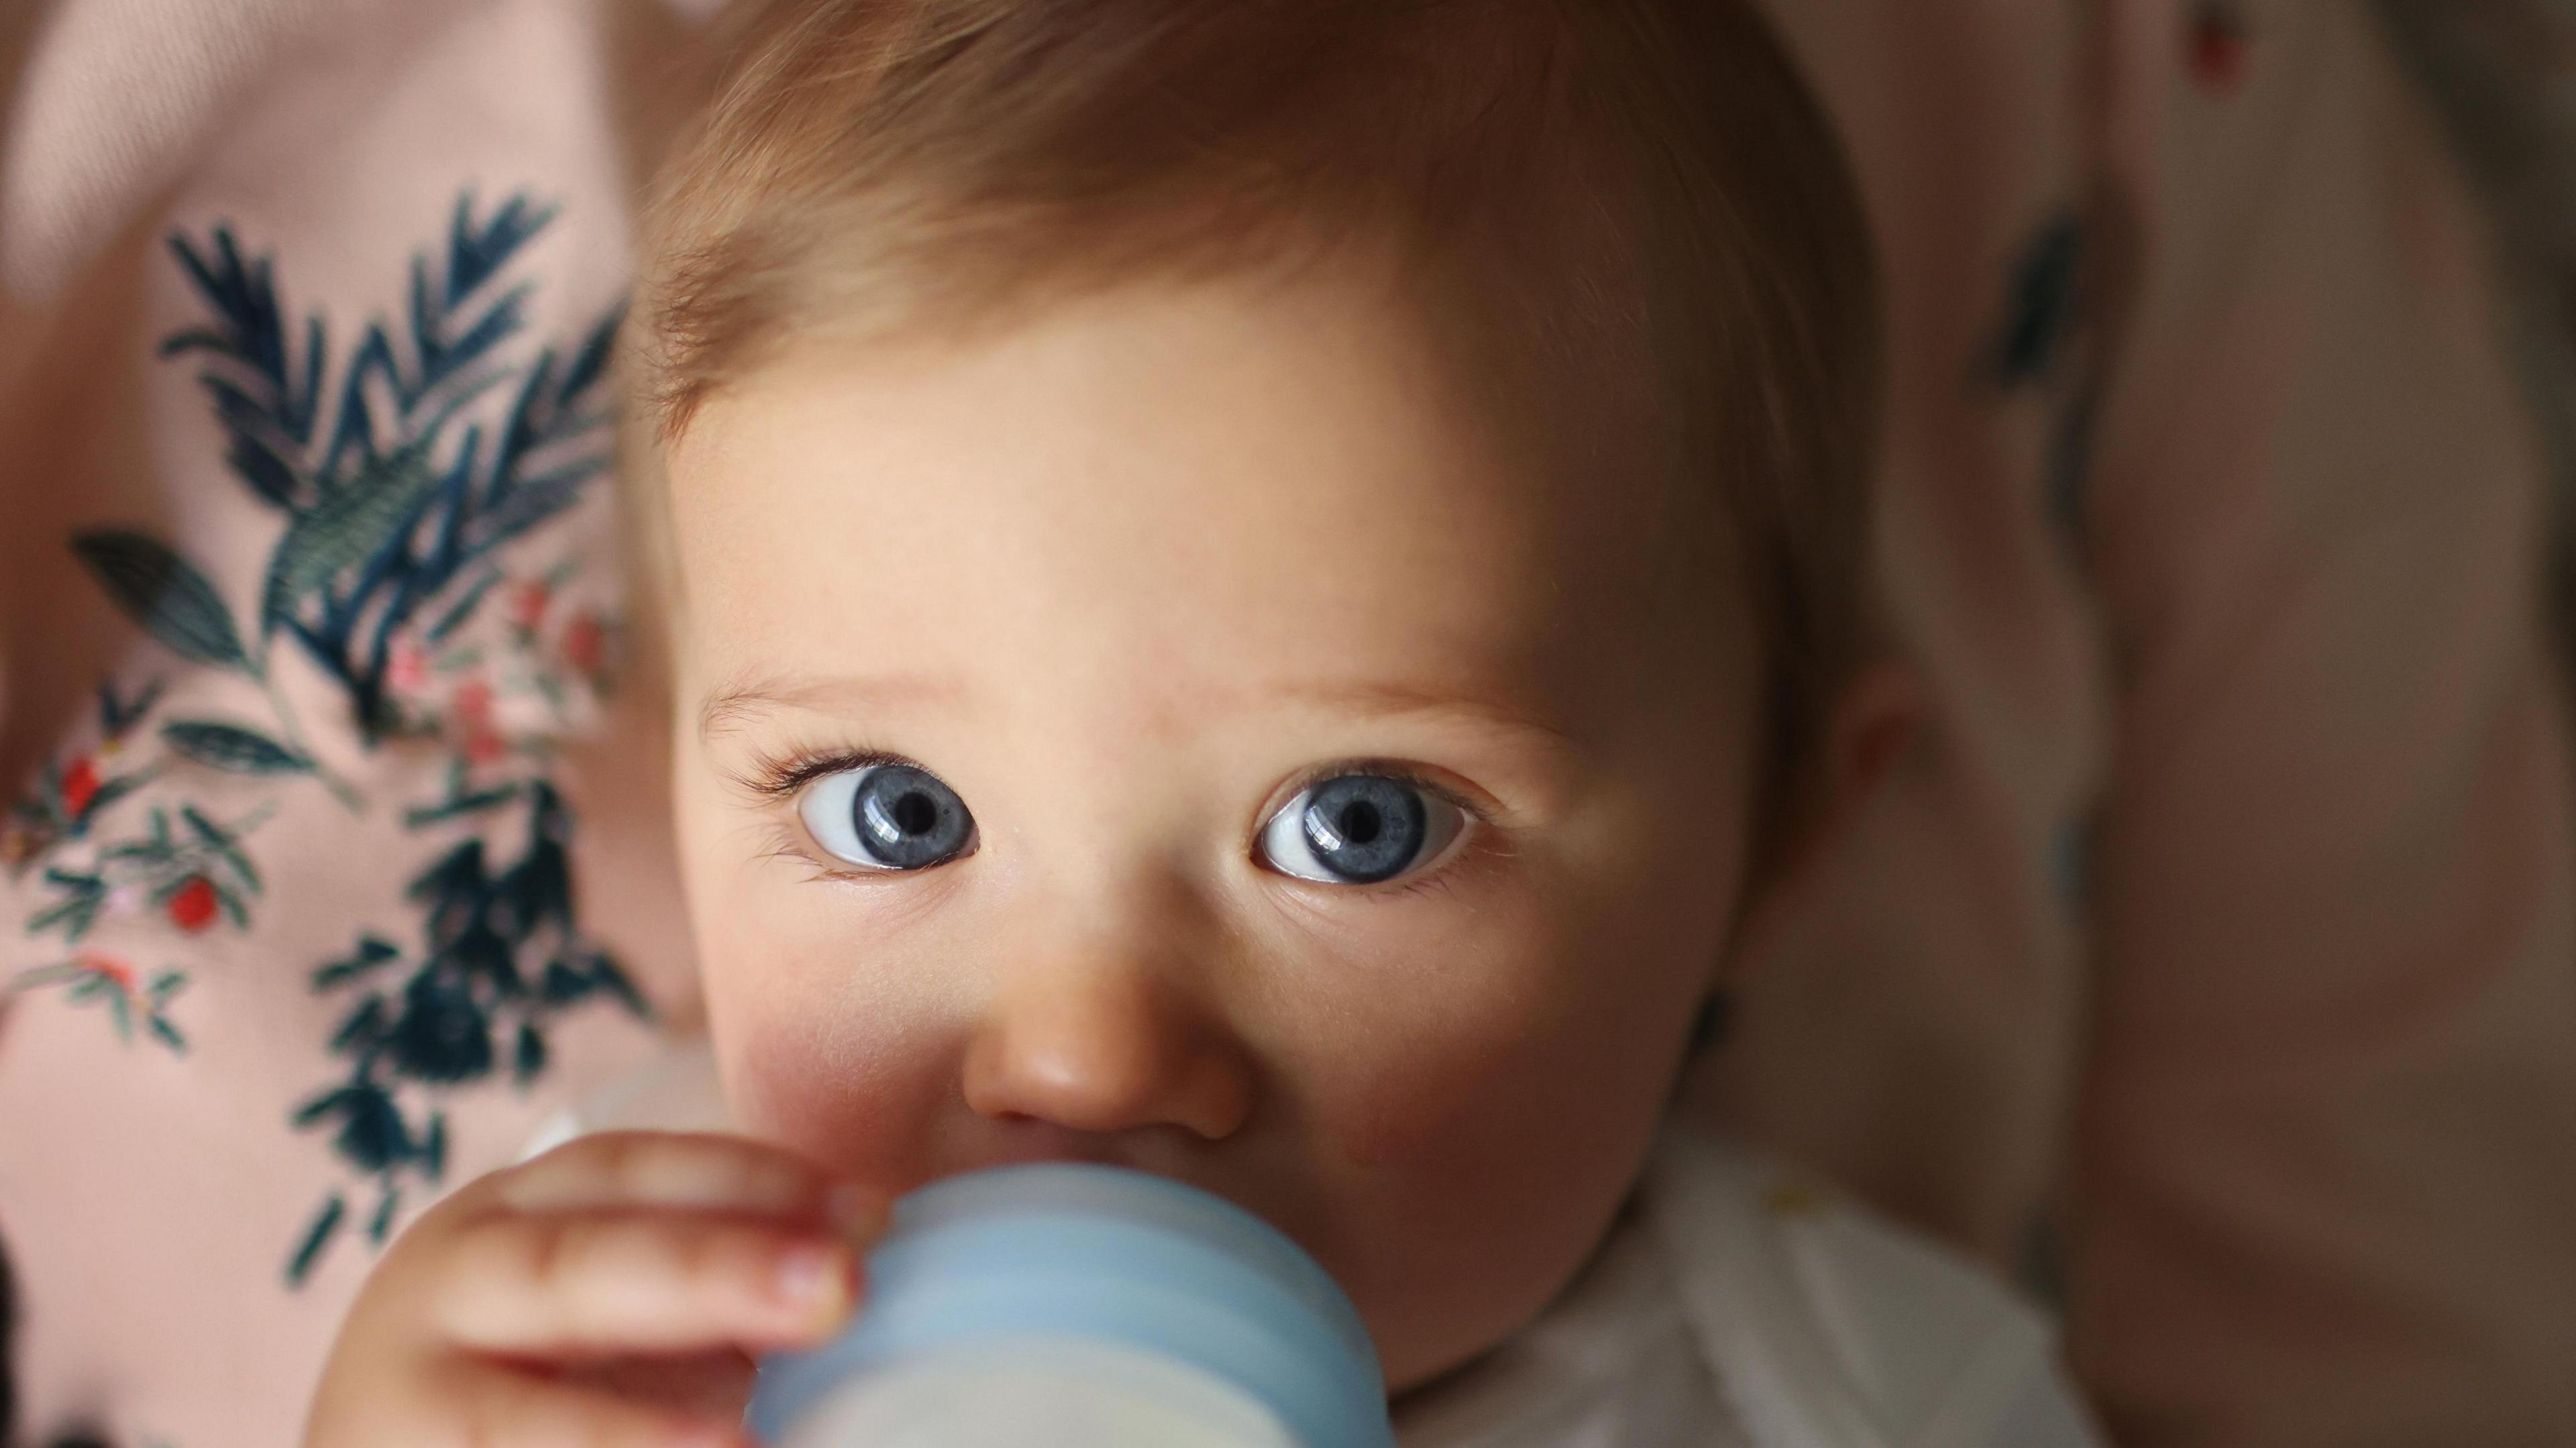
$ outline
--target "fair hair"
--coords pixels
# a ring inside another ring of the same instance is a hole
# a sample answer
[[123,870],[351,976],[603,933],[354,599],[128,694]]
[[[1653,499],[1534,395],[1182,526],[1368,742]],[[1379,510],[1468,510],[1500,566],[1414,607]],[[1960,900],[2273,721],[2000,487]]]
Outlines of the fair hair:
[[769,0],[749,13],[728,78],[663,172],[645,222],[631,349],[635,433],[656,453],[680,437],[700,407],[800,342],[1006,325],[1043,303],[1132,281],[1217,278],[1318,261],[1359,246],[1392,248],[1431,304],[1480,308],[1479,330],[1561,367],[1624,367],[1654,384],[1686,474],[1703,483],[1739,559],[1776,700],[1774,763],[1793,776],[1810,760],[1830,696],[1868,647],[1867,534],[1877,395],[1877,295],[1866,231],[1838,146],[1776,40],[1742,0]]

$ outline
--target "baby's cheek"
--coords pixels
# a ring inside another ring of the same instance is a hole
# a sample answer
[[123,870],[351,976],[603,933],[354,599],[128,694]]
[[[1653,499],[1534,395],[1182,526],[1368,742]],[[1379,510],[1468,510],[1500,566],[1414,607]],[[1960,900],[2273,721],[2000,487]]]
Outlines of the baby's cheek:
[[1639,1054],[1653,1055],[1652,1032],[1641,1038],[1625,1029],[1629,1021],[1656,1008],[1641,997],[1655,992],[1633,974],[1618,941],[1530,901],[1520,908],[1482,911],[1473,930],[1449,934],[1432,950],[1391,949],[1361,964],[1376,983],[1363,1030],[1347,1044],[1345,1056],[1308,1076],[1329,1084],[1331,1120],[1342,1152],[1355,1167],[1392,1170],[1410,1163],[1460,1163],[1496,1147],[1526,1148],[1534,1133],[1616,1113],[1653,1069],[1639,1069]]
[[742,1130],[799,1150],[824,1164],[891,1191],[910,1187],[926,1176],[932,1124],[955,1085],[940,1075],[924,1050],[929,1032],[890,1028],[912,1018],[897,1004],[868,989],[867,975],[828,955],[819,960],[800,956],[791,942],[774,940],[760,958],[736,961],[734,970],[710,970],[711,1029],[733,1112]]
[[745,1033],[739,1063],[728,1075],[737,1083],[737,1111],[745,1130],[796,1149],[841,1173],[893,1193],[906,1190],[931,1176],[932,1125],[938,1114],[938,1095],[922,1071],[907,1069],[899,1051],[842,1022],[802,1018],[782,1010]]
[[1481,1126],[1517,1094],[1533,1053],[1545,1051],[1538,1022],[1515,1002],[1419,1002],[1383,1002],[1365,1042],[1366,1055],[1326,1078],[1336,1083],[1333,1100],[1324,1113],[1349,1164],[1368,1171],[1396,1170],[1431,1159],[1453,1156],[1484,1133]]

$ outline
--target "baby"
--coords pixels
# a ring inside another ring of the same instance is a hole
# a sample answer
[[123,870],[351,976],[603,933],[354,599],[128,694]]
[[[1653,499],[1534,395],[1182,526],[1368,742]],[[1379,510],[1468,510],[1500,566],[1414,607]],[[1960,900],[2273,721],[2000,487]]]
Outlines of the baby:
[[[636,492],[667,615],[676,820],[717,1062],[743,1137],[603,1133],[460,1190],[392,1248],[342,1332],[312,1414],[308,1444],[733,1444],[748,1355],[829,1336],[864,1296],[857,1263],[893,1196],[949,1173],[1031,1158],[1111,1161],[1192,1182],[1257,1210],[1316,1254],[1362,1309],[1416,1441],[1450,1394],[1581,1313],[1677,1333],[1676,1294],[1709,1356],[1610,1353],[1615,1434],[1511,1441],[1734,1443],[1734,1424],[1795,1418],[1792,1351],[1710,1325],[1754,1300],[1689,1260],[1739,1199],[1839,1225],[1818,1241],[1892,1242],[1903,1280],[1987,1324],[2018,1320],[1958,1263],[1780,1190],[1713,1144],[1656,1145],[1696,1022],[1904,733],[1906,696],[1875,658],[1863,560],[1876,350],[1869,248],[1832,140],[1771,38],[1739,5],[1708,0],[810,0],[774,7],[662,185],[636,307]],[[1953,1441],[2081,1442],[2079,1415],[2050,1396],[2043,1345]],[[1903,1355],[1956,1316],[1889,1325],[1856,1287],[1857,1337]],[[1652,1253],[1636,1245],[1641,1173],[1664,1195]]]

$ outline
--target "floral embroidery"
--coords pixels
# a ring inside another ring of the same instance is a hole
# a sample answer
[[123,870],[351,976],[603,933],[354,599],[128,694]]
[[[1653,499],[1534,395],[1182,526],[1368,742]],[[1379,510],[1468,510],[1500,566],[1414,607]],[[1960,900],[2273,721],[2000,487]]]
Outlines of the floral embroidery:
[[[620,311],[602,316],[568,358],[549,346],[515,367],[498,355],[523,329],[531,283],[505,286],[509,266],[555,214],[515,196],[480,221],[469,193],[454,211],[441,262],[414,257],[402,346],[384,321],[370,324],[342,375],[326,429],[322,383],[330,362],[329,328],[314,314],[297,333],[284,314],[266,257],[245,258],[230,227],[216,225],[202,244],[174,234],[169,247],[211,316],[163,343],[164,358],[204,357],[200,380],[229,439],[227,464],[253,497],[287,521],[267,560],[252,627],[238,622],[202,569],[158,539],[133,529],[97,529],[72,540],[77,555],[123,611],[183,658],[260,684],[270,703],[271,720],[186,719],[162,725],[162,741],[191,761],[241,775],[315,775],[354,811],[360,797],[318,761],[272,668],[271,646],[285,638],[340,686],[361,741],[375,745],[407,722],[387,694],[397,646],[418,625],[421,645],[454,635],[502,581],[498,551],[572,506],[605,466],[603,383]],[[504,390],[509,401],[496,418],[478,416],[474,404]]]
[[[495,870],[479,837],[456,845],[413,882],[408,894],[426,908],[418,954],[398,984],[385,984],[384,975],[404,962],[404,950],[373,935],[361,935],[350,954],[317,970],[311,983],[318,993],[362,992],[332,1041],[332,1051],[350,1064],[346,1080],[306,1101],[293,1118],[299,1130],[335,1125],[334,1149],[372,1182],[377,1197],[366,1235],[381,1246],[399,1212],[405,1177],[434,1188],[443,1173],[447,1135],[444,1113],[426,1099],[430,1091],[487,1079],[506,1062],[513,1082],[523,1087],[542,1074],[550,1057],[546,1029],[561,1012],[602,994],[647,1019],[649,1006],[613,960],[581,935],[576,923],[569,856],[570,813],[553,787],[539,779],[412,814],[423,823],[507,806],[525,795],[528,820],[525,848],[516,860]],[[288,1279],[300,1283],[344,1224],[350,1206],[343,1192],[330,1193],[289,1260]]]
[[[163,342],[161,356],[189,362],[226,438],[229,472],[280,523],[249,608],[238,612],[199,562],[146,530],[103,526],[72,538],[75,555],[119,609],[179,659],[246,684],[235,707],[164,706],[158,684],[129,699],[103,689],[98,746],[53,763],[9,813],[0,853],[13,879],[34,872],[45,898],[24,926],[31,936],[58,935],[70,954],[7,982],[8,991],[51,990],[179,1053],[189,1040],[168,1010],[191,984],[185,969],[142,977],[120,958],[82,944],[104,917],[146,918],[180,941],[247,925],[266,884],[244,841],[274,810],[267,803],[237,818],[159,795],[195,767],[280,789],[318,785],[354,814],[370,803],[313,745],[279,669],[299,657],[333,685],[357,746],[420,745],[447,761],[441,792],[400,812],[396,838],[439,836],[401,901],[413,927],[357,931],[350,953],[312,972],[313,990],[348,1003],[326,1048],[344,1073],[290,1111],[294,1130],[323,1133],[352,1184],[329,1191],[293,1246],[286,1279],[299,1284],[359,1211],[368,1241],[385,1242],[409,1197],[434,1191],[445,1173],[448,1094],[504,1077],[524,1088],[548,1069],[553,1025],[570,1010],[601,999],[640,1019],[649,1009],[621,968],[579,929],[570,864],[571,810],[546,778],[554,739],[582,724],[613,670],[619,627],[570,555],[529,568],[522,542],[576,505],[607,465],[606,371],[619,309],[597,316],[570,347],[520,346],[534,285],[513,271],[556,212],[518,195],[484,212],[470,193],[459,200],[439,244],[414,256],[398,321],[374,320],[339,354],[322,315],[290,316],[266,255],[246,254],[230,226],[173,235],[168,247],[205,316]],[[144,736],[153,760],[126,766]]]
[[191,805],[180,805],[178,819],[183,828],[174,828],[169,809],[156,805],[149,812],[147,833],[100,850],[87,866],[60,857],[45,869],[43,881],[59,898],[26,922],[29,936],[60,929],[67,943],[77,944],[91,929],[104,909],[130,914],[148,905],[184,934],[201,934],[221,918],[240,930],[249,925],[247,901],[263,891],[259,873],[242,848],[242,838],[266,819],[266,810],[226,827]]
[[113,956],[86,952],[65,963],[21,971],[10,986],[13,993],[60,987],[65,1000],[76,1005],[104,1004],[120,1041],[130,1041],[138,1024],[174,1054],[184,1054],[188,1043],[165,1011],[170,1001],[187,987],[189,977],[179,970],[162,970],[145,982],[132,966]]
[[603,696],[609,687],[615,625],[595,609],[555,607],[556,596],[578,574],[577,564],[567,561],[533,578],[494,579],[500,625],[473,635],[451,632],[394,641],[385,682],[386,709],[397,731],[442,736],[471,766],[489,766],[514,753],[542,759],[552,738],[585,710],[582,695]]
[[148,782],[152,770],[115,771],[117,761],[125,752],[125,738],[158,700],[163,686],[157,679],[129,701],[107,685],[98,690],[99,742],[92,751],[44,767],[33,790],[12,805],[7,821],[0,821],[0,865],[13,879],[60,842],[85,840],[93,823],[116,802]]

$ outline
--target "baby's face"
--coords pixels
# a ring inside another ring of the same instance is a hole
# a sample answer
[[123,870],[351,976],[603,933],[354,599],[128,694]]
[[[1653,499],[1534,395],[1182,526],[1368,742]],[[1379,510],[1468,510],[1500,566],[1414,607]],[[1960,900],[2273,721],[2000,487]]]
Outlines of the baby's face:
[[1049,1157],[1116,1162],[1189,1181],[1250,1206],[1313,1250],[1361,1305],[1398,1388],[1466,1359],[1535,1314],[1598,1241],[1639,1167],[1740,900],[1757,707],[1753,640],[1701,508],[1653,478],[1652,442],[1567,386],[1555,398],[1452,358],[1389,289],[1318,281],[1122,290],[973,345],[802,351],[707,405],[671,457],[674,531],[688,595],[678,708],[680,833],[711,1018],[727,1088],[745,1125],[892,1191],[979,1166]]

